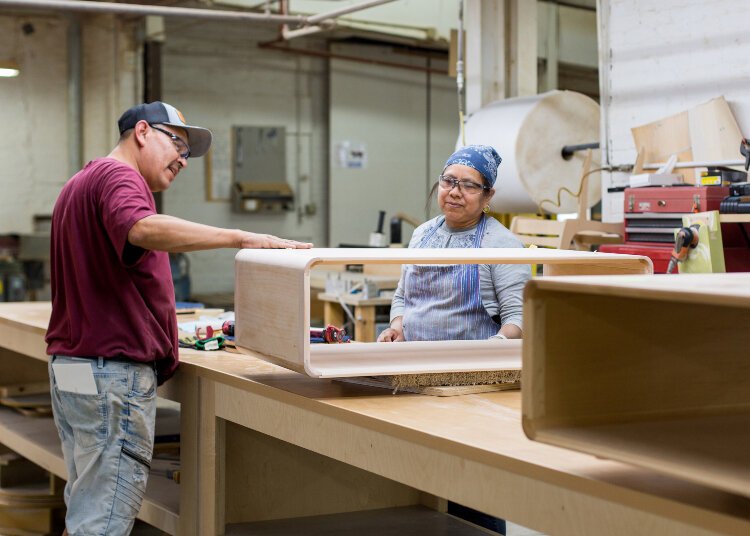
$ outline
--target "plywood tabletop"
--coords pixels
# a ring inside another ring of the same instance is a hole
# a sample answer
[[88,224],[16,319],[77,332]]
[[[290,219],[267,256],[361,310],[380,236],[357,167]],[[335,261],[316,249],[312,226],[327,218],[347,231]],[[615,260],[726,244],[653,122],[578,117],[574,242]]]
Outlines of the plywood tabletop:
[[531,441],[524,435],[521,425],[521,391],[505,391],[445,398],[404,393],[392,394],[387,390],[331,380],[311,378],[246,355],[217,352],[209,353],[183,349],[181,356],[185,373],[198,374],[235,387],[265,392],[268,396],[281,398],[295,407],[314,411],[374,429],[448,453],[457,454],[468,460],[536,476],[543,480],[620,501],[642,501],[644,494],[665,502],[676,501],[685,505],[750,521],[750,512],[747,499],[626,465]]
[[46,331],[51,313],[51,302],[9,302],[0,304],[0,325],[13,325],[17,327],[23,327],[29,330],[38,331],[43,335]]

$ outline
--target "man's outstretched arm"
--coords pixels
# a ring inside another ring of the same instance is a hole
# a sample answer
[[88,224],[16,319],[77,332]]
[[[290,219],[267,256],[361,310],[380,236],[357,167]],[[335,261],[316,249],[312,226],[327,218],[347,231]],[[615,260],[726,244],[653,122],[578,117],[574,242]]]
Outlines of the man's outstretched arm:
[[305,243],[281,238],[271,235],[254,233],[236,229],[227,229],[197,223],[166,215],[156,214],[141,219],[132,226],[128,234],[128,242],[133,245],[148,250],[165,251],[174,253],[223,248],[283,248],[304,249],[312,247],[312,243]]

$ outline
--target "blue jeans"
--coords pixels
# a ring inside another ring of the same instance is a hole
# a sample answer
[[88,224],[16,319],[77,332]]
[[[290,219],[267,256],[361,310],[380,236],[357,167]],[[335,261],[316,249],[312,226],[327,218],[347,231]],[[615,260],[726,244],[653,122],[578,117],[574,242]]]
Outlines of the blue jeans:
[[[156,404],[156,376],[153,365],[127,361],[58,356],[51,356],[49,368],[54,418],[62,444],[63,455],[69,475],[63,496],[67,507],[66,527],[70,536],[113,536],[130,534],[145,492],[153,450]],[[98,394],[92,395],[59,391],[51,364],[87,363],[91,365]]]

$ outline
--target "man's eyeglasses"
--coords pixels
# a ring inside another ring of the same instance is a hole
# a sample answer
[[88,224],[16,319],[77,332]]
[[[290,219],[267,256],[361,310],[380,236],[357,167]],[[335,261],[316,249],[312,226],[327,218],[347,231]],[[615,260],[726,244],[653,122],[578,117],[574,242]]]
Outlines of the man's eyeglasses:
[[171,132],[153,125],[149,125],[154,129],[168,136],[171,140],[181,158],[188,159],[190,155],[190,149],[188,144],[182,139]]
[[459,191],[469,194],[474,195],[478,194],[484,190],[490,190],[490,187],[465,179],[458,179],[449,175],[439,175],[439,185],[441,189],[450,191],[455,187],[459,187]]

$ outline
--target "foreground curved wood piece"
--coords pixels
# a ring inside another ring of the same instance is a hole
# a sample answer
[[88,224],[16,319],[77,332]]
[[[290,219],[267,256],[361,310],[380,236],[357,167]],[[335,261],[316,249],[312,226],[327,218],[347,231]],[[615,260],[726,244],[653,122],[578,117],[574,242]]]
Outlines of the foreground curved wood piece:
[[527,435],[532,439],[630,463],[742,495],[750,499],[750,274],[746,273],[661,275],[650,277],[597,277],[541,279],[530,282],[525,292],[523,368],[523,424]]
[[309,341],[310,313],[310,272],[315,266],[362,264],[543,264],[545,275],[613,274],[653,274],[652,262],[647,257],[563,250],[496,248],[441,249],[381,248],[314,248],[307,250],[273,250],[245,249],[236,254],[235,287],[236,339],[238,349],[256,354],[271,362],[310,376],[324,378],[516,369],[521,367],[520,341],[477,341],[409,342],[385,345],[369,344],[345,345],[311,345]]

